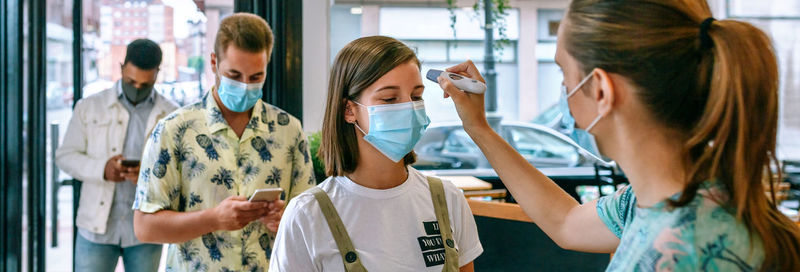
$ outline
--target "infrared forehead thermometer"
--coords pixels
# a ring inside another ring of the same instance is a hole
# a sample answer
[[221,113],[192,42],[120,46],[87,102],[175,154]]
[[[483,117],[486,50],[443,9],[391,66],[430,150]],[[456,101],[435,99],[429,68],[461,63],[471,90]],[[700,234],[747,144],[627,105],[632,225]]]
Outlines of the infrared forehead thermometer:
[[461,90],[477,94],[483,94],[486,90],[486,86],[483,82],[457,74],[435,69],[430,69],[427,73],[426,78],[434,82],[439,83],[437,78],[441,75],[448,79],[450,82]]

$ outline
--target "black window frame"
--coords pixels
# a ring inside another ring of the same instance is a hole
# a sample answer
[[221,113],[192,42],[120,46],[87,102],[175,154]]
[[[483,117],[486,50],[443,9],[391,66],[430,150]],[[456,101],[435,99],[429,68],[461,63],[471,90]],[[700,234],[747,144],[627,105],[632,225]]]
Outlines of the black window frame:
[[5,0],[0,6],[0,14],[5,14],[0,21],[0,66],[3,70],[0,76],[0,143],[3,147],[0,156],[3,162],[0,168],[0,215],[2,219],[0,225],[0,271],[22,271],[22,203],[23,141],[22,137],[23,123],[22,89],[23,77],[23,57],[22,53],[23,41],[23,6],[22,0]]
[[272,29],[274,38],[273,50],[267,68],[266,82],[262,88],[263,94],[262,100],[280,108],[302,121],[303,117],[302,50],[302,1],[270,0],[234,0],[234,12],[246,12],[255,14],[265,19]]

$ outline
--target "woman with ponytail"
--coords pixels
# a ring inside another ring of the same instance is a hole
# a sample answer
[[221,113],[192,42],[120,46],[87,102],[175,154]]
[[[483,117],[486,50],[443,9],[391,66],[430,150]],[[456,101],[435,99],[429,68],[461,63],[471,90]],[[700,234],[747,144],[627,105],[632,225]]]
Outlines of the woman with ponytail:
[[[560,26],[555,60],[564,72],[562,103],[567,121],[575,124],[573,134],[595,139],[601,153],[617,162],[630,180],[630,185],[609,196],[581,205],[530,164],[489,127],[484,112],[483,95],[462,92],[445,80],[439,81],[447,96],[452,97],[465,129],[485,154],[505,184],[529,217],[562,247],[578,251],[615,253],[607,271],[800,271],[800,229],[780,212],[764,192],[764,184],[773,185],[778,114],[778,68],[770,40],[763,32],[746,22],[713,19],[707,3],[702,0],[573,0]],[[447,69],[474,78],[482,78],[473,64],[468,62]]]

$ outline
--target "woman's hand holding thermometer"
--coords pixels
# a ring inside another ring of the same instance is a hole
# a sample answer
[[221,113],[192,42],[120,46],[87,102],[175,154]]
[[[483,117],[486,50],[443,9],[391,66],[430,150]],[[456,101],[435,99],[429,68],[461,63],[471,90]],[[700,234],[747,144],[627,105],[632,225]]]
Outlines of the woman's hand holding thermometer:
[[[444,80],[437,80],[444,93],[445,98],[450,97],[454,103],[458,114],[461,120],[465,130],[469,133],[474,129],[481,129],[486,128],[491,129],[486,118],[484,104],[484,93],[474,93],[466,90],[453,83],[458,80],[449,80],[444,73],[440,73],[440,78]],[[447,69],[445,73],[463,75],[463,77],[471,80],[474,79],[483,84],[485,92],[485,86],[483,78],[474,63],[467,61]],[[428,77],[430,79],[430,71]]]
[[441,76],[447,79],[455,86],[461,90],[477,94],[483,94],[486,90],[486,85],[482,82],[478,80],[466,77],[459,74],[434,69],[430,69],[427,73],[426,78],[434,82],[439,83],[438,78]]

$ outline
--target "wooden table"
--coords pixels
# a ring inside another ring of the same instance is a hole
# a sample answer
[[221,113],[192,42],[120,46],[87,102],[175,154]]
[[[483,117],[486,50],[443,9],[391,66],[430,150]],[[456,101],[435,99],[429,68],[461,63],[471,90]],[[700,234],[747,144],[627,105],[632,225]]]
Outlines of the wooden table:
[[440,179],[447,180],[453,183],[456,187],[461,189],[465,191],[486,190],[492,189],[491,183],[484,181],[472,176],[439,176]]
[[482,216],[524,222],[528,222],[532,223],[532,221],[524,212],[518,204],[484,201],[468,199],[467,201],[472,211],[473,215],[478,216]]

